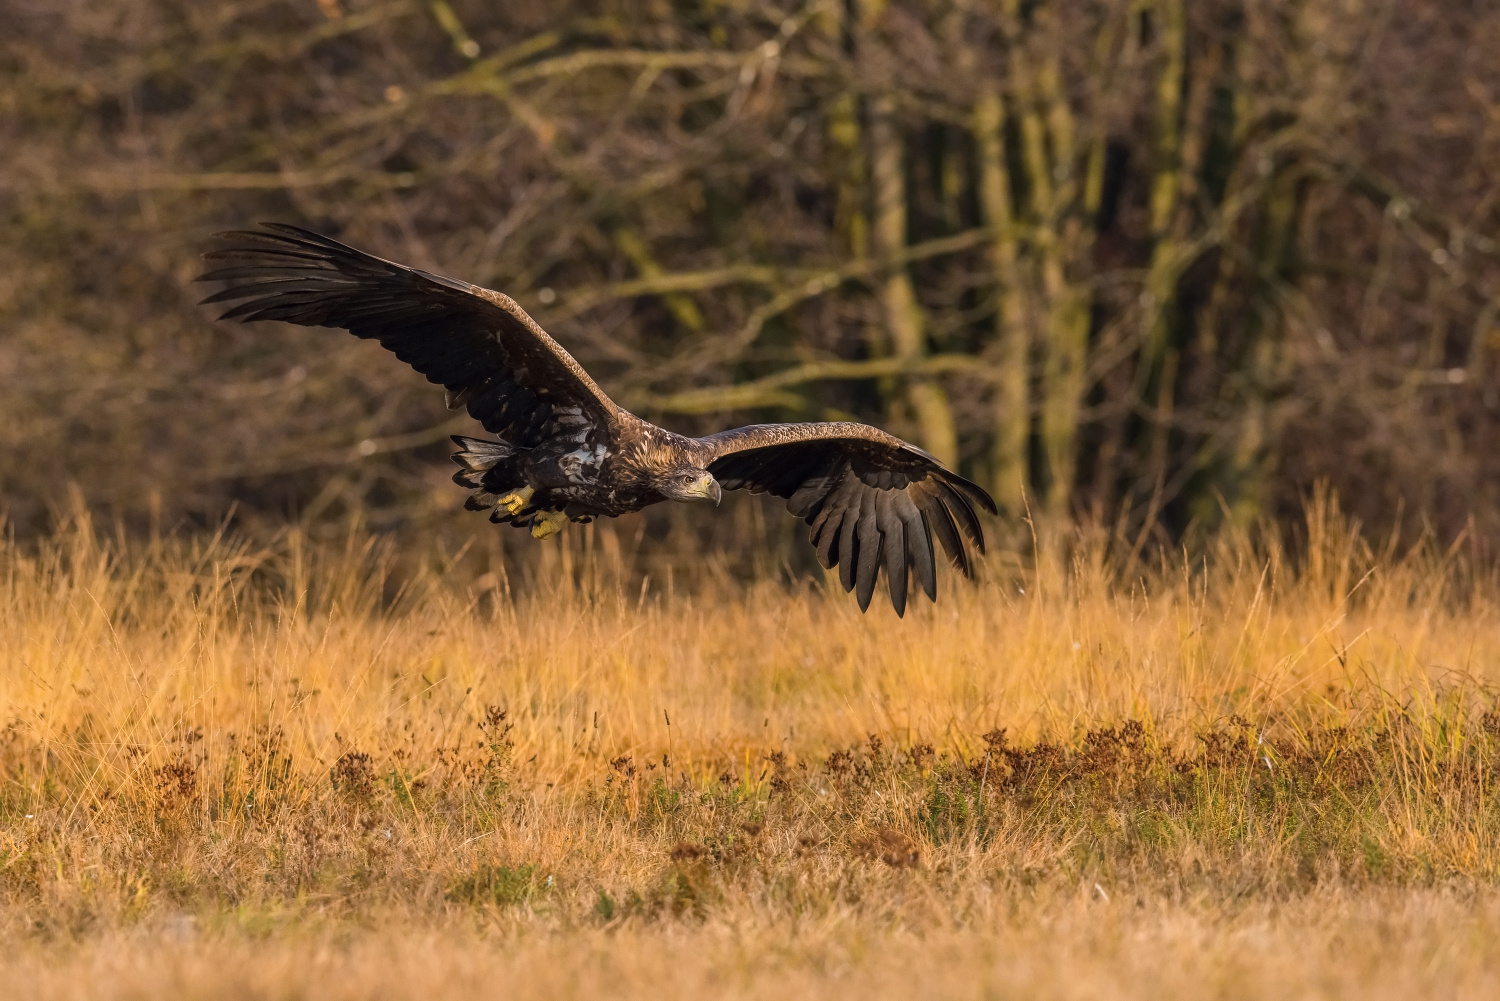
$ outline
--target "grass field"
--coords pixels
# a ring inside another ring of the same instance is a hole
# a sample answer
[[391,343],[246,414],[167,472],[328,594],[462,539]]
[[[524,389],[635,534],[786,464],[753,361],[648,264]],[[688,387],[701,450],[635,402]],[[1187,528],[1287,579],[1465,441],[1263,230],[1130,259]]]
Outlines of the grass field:
[[953,583],[899,620],[877,601],[868,615],[826,582],[740,581],[710,569],[662,583],[637,571],[608,530],[566,533],[529,565],[504,567],[487,535],[454,555],[429,542],[313,544],[290,532],[263,544],[217,538],[117,541],[82,518],[49,542],[0,551],[0,980],[27,997],[955,997],[1493,997],[1500,993],[1500,722],[1491,688],[1500,676],[1500,587],[1466,547],[1373,548],[1320,501],[1294,548],[1264,536],[1224,538],[1193,558],[1123,567],[1084,537],[1066,562],[992,556],[978,585]]

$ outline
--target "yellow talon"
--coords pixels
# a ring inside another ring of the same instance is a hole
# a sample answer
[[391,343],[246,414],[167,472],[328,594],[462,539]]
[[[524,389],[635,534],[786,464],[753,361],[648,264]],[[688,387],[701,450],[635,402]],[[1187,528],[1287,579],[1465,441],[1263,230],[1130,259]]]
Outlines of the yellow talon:
[[496,501],[495,505],[497,509],[503,508],[509,514],[513,516],[518,514],[523,510],[534,494],[534,489],[528,485],[500,496]]
[[531,535],[537,539],[546,539],[560,532],[568,521],[568,517],[563,511],[538,513],[533,519],[531,525]]

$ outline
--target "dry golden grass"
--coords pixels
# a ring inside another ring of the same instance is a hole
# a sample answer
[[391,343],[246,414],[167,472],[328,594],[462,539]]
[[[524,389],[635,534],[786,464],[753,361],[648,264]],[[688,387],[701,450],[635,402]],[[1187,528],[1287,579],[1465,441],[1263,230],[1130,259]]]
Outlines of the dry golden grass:
[[1074,997],[1493,996],[1500,985],[1499,721],[1490,693],[1500,659],[1500,588],[1460,550],[1373,554],[1326,502],[1315,503],[1297,560],[1269,539],[1225,538],[1188,563],[1122,571],[1085,538],[1068,565],[1011,572],[992,557],[988,582],[948,588],[901,619],[823,589],[679,573],[670,593],[637,579],[603,529],[539,548],[537,565],[502,572],[488,537],[454,558],[432,546],[312,545],[291,533],[261,547],[225,539],[110,541],[84,519],[42,546],[0,549],[0,923],[0,978],[36,997],[434,997],[705,996]]

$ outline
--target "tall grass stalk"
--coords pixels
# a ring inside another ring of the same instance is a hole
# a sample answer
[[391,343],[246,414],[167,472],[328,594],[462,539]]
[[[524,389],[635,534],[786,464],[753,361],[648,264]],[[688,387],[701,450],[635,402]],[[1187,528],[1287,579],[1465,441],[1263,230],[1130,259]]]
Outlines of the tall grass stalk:
[[[459,941],[515,943],[512,972],[566,943],[641,971],[676,962],[673,941],[733,927],[793,951],[812,991],[821,962],[875,936],[899,952],[914,934],[969,957],[1011,955],[1036,921],[1060,928],[1048,955],[1094,943],[1123,971],[1125,954],[1100,944],[1141,908],[1142,935],[1169,940],[1187,928],[1259,927],[1266,940],[1292,940],[1319,900],[1347,915],[1410,907],[1410,935],[1433,935],[1438,913],[1491,922],[1500,856],[1494,777],[1500,764],[1500,716],[1493,706],[1500,589],[1463,548],[1376,552],[1326,498],[1315,499],[1295,546],[1266,533],[1225,535],[1192,556],[1114,566],[1105,548],[1081,536],[1068,565],[992,571],[977,585],[946,583],[938,605],[863,614],[834,586],[683,571],[668,590],[621,559],[603,530],[562,540],[525,567],[493,563],[482,540],[456,555],[352,531],[343,545],[312,544],[291,531],[264,542],[230,536],[113,538],[81,513],[53,539],[0,551],[0,929],[22,948],[3,963],[64,995],[44,956],[107,967],[180,932],[197,944],[166,966],[213,994],[211,953],[233,970],[242,944],[270,935],[280,960],[331,934],[414,956],[416,928],[449,928]],[[705,977],[738,961],[707,947],[683,968]],[[1438,936],[1432,948],[1459,948],[1478,984],[1494,974],[1484,957]],[[745,985],[781,982],[750,970]]]

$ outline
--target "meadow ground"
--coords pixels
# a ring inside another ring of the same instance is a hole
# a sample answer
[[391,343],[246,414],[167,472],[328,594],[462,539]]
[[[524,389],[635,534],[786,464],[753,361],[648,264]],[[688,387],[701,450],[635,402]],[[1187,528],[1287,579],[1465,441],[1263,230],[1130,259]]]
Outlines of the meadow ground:
[[347,545],[311,544],[289,532],[261,545],[217,537],[119,541],[81,518],[47,543],[0,547],[0,979],[23,997],[935,997],[1500,997],[1500,712],[1500,586],[1467,547],[1374,551],[1321,502],[1291,557],[1271,536],[1224,538],[1190,560],[1121,568],[1085,538],[1063,566],[991,559],[978,585],[953,584],[899,621],[878,599],[868,615],[823,582],[736,581],[710,571],[666,586],[635,572],[607,532],[568,532],[533,565],[506,570],[482,539],[463,553],[397,551],[353,533]]

